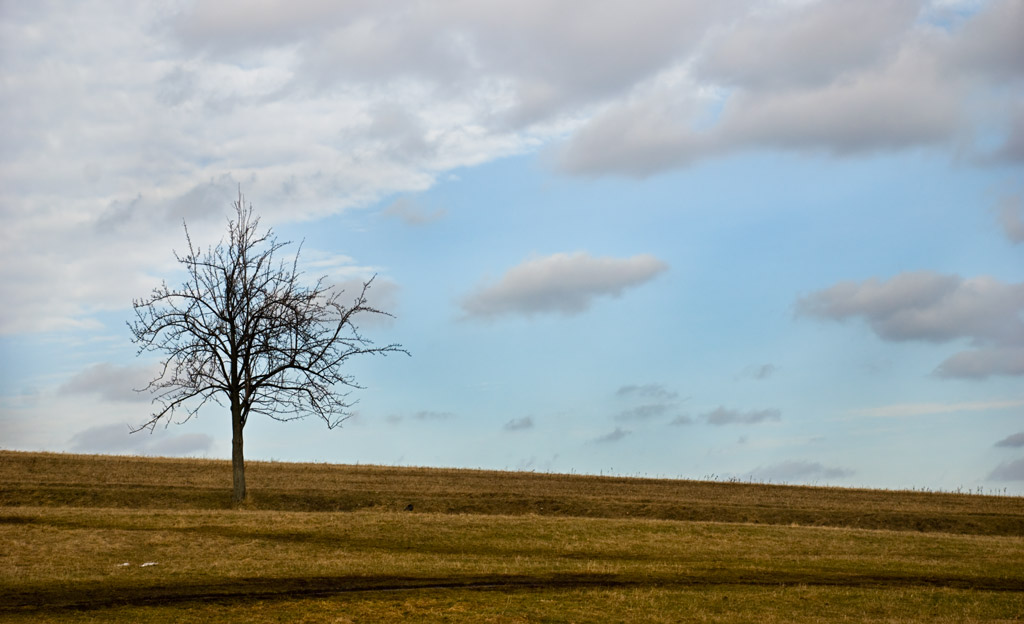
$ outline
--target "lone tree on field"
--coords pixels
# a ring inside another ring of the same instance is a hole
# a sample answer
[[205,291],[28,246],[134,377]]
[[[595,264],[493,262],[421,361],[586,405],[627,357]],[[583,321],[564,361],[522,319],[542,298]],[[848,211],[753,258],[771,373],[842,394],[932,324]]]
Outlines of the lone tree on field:
[[352,355],[407,353],[399,344],[376,347],[358,332],[357,315],[391,315],[368,304],[367,293],[374,279],[366,281],[348,307],[342,303],[343,292],[325,284],[323,276],[311,286],[300,285],[299,250],[287,262],[276,260],[274,255],[289,244],[277,242],[270,230],[260,234],[258,219],[239,191],[234,220],[229,221],[227,239],[204,251],[194,245],[185,224],[188,253],[175,256],[189,276],[179,290],[171,290],[164,282],[145,299],[132,301],[137,318],[128,323],[139,350],[163,352],[162,372],[146,386],[158,407],[150,419],[135,430],[152,429],[163,420],[170,422],[176,413],[184,413],[184,423],[210,401],[230,407],[232,430],[233,500],[240,503],[246,496],[242,432],[251,414],[262,414],[283,422],[316,415],[332,429],[346,419],[354,402],[347,399],[351,388],[360,388],[353,377],[342,372],[343,365]]

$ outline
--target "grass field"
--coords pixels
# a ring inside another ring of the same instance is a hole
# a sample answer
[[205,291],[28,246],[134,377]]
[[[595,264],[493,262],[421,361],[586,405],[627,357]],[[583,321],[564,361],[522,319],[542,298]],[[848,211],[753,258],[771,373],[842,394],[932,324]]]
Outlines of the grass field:
[[242,509],[231,509],[229,462],[0,452],[0,620],[82,622],[211,621],[266,622],[376,622],[401,620],[439,622],[947,622],[1024,620],[1024,498],[469,471],[252,462],[247,470],[252,500]]

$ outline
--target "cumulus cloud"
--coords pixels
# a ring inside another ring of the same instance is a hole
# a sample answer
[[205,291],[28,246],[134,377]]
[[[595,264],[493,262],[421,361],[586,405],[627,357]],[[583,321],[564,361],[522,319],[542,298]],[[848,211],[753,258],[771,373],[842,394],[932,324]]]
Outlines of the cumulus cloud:
[[610,105],[594,116],[565,143],[556,150],[556,162],[562,171],[579,175],[620,174],[643,178],[671,168],[686,166],[699,159],[725,151],[714,134],[694,129],[698,107],[696,102],[681,101],[659,89],[651,93],[645,93]]
[[229,2],[212,8],[200,3],[178,14],[172,31],[186,47],[229,61],[244,52],[269,48],[293,49],[301,42],[295,58],[297,83],[325,88],[347,83],[386,84],[401,80],[422,82],[464,95],[486,74],[499,76],[512,106],[506,119],[526,124],[620,90],[657,70],[663,63],[693,50],[707,25],[735,14],[745,3],[732,0],[713,3],[668,3],[657,0],[634,3],[627,12],[613,3],[521,1],[514,4],[465,2],[423,3],[401,0],[384,5],[372,3],[325,4],[303,0],[297,3],[269,1],[258,9]]
[[1017,448],[1024,447],[1024,432],[1020,432],[1008,436],[995,444],[996,447],[1002,447]]
[[865,1],[815,2],[792,8],[779,4],[751,15],[731,29],[723,29],[710,36],[704,53],[697,61],[697,73],[705,78],[738,86],[761,89],[829,84],[836,76],[876,64],[897,50],[902,38],[913,24],[920,8],[917,3],[903,0],[867,0]]
[[961,30],[952,32],[944,41],[946,47],[941,50],[943,60],[965,71],[978,72],[992,79],[1013,80],[1024,75],[1024,68],[1019,61],[1024,53],[1024,44],[1020,37],[1020,27],[1024,22],[1024,6],[1014,0],[993,0],[964,22]]
[[489,318],[512,314],[531,316],[536,314],[555,313],[567,316],[579,314],[587,310],[598,297],[619,297],[626,290],[643,284],[668,268],[666,264],[648,253],[627,258],[593,257],[585,252],[575,252],[532,258],[510,269],[495,283],[481,286],[464,298],[460,304],[466,316],[472,318]]
[[776,422],[781,420],[781,411],[777,409],[749,410],[745,411],[730,409],[723,407],[719,407],[702,415],[702,419],[709,424],[714,425],[745,424],[756,424],[764,422]]
[[1024,481],[1024,458],[1012,461],[1003,463],[998,466],[989,474],[988,479],[994,481]]
[[1024,375],[1024,284],[1005,283],[988,276],[969,278],[923,271],[900,274],[886,281],[871,279],[860,282],[843,282],[800,299],[796,305],[798,314],[839,321],[861,317],[881,339],[889,341],[908,341],[913,340],[941,343],[968,337],[977,348],[955,354],[939,365],[935,373],[942,377],[983,378],[993,374]]
[[818,462],[812,462],[797,460],[788,460],[775,464],[758,468],[750,474],[755,480],[766,481],[812,481],[824,479],[842,479],[853,475],[854,471],[845,468],[825,466]]
[[534,424],[532,417],[522,417],[524,418],[512,419],[505,423],[503,427],[504,431],[520,431],[533,428]]
[[[577,131],[560,154],[561,165],[567,171],[585,174],[615,173],[642,177],[722,154],[751,149],[825,152],[840,156],[939,145],[964,145],[963,137],[979,136],[993,128],[1005,141],[995,158],[1014,161],[1021,155],[1021,115],[998,93],[1004,84],[1022,82],[1020,37],[1009,34],[1022,23],[1020,4],[1009,0],[986,3],[966,19],[942,20],[921,3],[892,0],[862,1],[756,4],[730,24],[711,29],[689,64],[669,65],[648,82],[650,86],[677,72],[688,76],[668,88],[634,88],[628,96],[608,104]],[[980,147],[973,156],[982,161],[987,155]]]
[[946,378],[984,379],[992,375],[1004,375],[1015,376],[1024,375],[1024,348],[1018,347],[1011,348],[988,348],[958,352],[942,362],[935,371],[936,376]]
[[966,336],[987,340],[1018,342],[1024,340],[1024,324],[1019,315],[1024,305],[1024,284],[1006,284],[987,276],[966,279],[958,276],[923,271],[900,274],[886,281],[871,279],[860,282],[844,282],[801,299],[797,304],[798,312],[814,317],[840,320],[862,317],[882,339],[894,341],[921,340],[939,343]]
[[[4,75],[14,87],[0,94],[0,110],[9,123],[0,128],[0,188],[4,189],[5,228],[0,237],[0,297],[20,304],[0,309],[0,333],[98,327],[95,315],[147,291],[167,263],[151,251],[180,243],[180,233],[166,226],[183,218],[216,226],[240,182],[270,220],[280,222],[316,218],[432,187],[440,173],[567,141],[560,153],[563,168],[580,173],[645,175],[748,148],[855,154],[940,144],[958,153],[996,144],[990,162],[1024,160],[1024,108],[1011,100],[1022,82],[1019,1],[987,1],[951,20],[931,19],[937,4],[883,0],[807,2],[637,0],[627,7],[609,2],[526,0],[514,3],[441,2],[326,3],[310,0],[251,2],[228,1],[215,3],[77,2],[57,10],[44,2],[2,12]],[[388,213],[409,223],[425,223],[441,215],[397,203]]]

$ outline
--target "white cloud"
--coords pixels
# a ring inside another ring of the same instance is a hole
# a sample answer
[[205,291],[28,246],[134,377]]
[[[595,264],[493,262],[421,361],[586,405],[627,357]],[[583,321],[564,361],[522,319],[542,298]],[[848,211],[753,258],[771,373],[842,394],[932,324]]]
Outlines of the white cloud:
[[692,127],[697,121],[696,107],[690,94],[680,98],[660,90],[623,101],[615,102],[589,119],[557,152],[557,161],[562,170],[576,174],[592,175],[615,173],[645,177],[673,167],[685,166],[699,158],[718,153],[722,149],[711,132],[699,132]]
[[819,150],[840,155],[900,149],[948,141],[956,136],[962,114],[960,107],[962,103],[935,75],[938,69],[918,59],[909,58],[880,73],[856,76],[813,89],[798,89],[782,92],[736,94],[725,107],[717,134],[723,149],[758,147],[804,150]]
[[[979,135],[995,136],[994,159],[1018,161],[1023,157],[1024,115],[1011,96],[1021,83],[1020,2],[1001,0],[975,6],[941,29],[913,16],[921,4],[891,0],[795,3],[736,0],[713,2],[558,2],[477,3],[463,0],[327,3],[312,0],[208,3],[104,2],[86,0],[57,8],[44,2],[5,8],[0,17],[5,88],[0,95],[0,198],[5,224],[0,240],[0,298],[19,303],[0,310],[0,333],[90,327],[101,311],[123,308],[163,272],[167,259],[152,251],[180,245],[180,233],[167,225],[188,218],[202,241],[217,228],[239,182],[271,223],[316,218],[373,203],[383,197],[427,189],[444,172],[538,149],[568,136],[561,164],[573,172],[647,175],[707,157],[753,147],[845,154],[939,143],[969,150]],[[397,210],[399,217],[416,223],[437,215]]]
[[941,50],[942,60],[965,71],[984,74],[992,80],[1011,81],[1024,77],[1024,67],[1019,60],[1024,57],[1024,42],[1020,36],[1020,29],[1024,24],[1024,6],[1017,0],[994,0],[985,4],[973,16],[964,23],[962,31],[948,39],[946,48]]
[[940,377],[983,378],[993,374],[1024,375],[1024,284],[1005,283],[988,276],[970,278],[926,272],[901,273],[887,281],[871,279],[861,282],[843,282],[800,299],[796,307],[799,314],[825,319],[840,320],[862,317],[880,338],[890,341],[916,340],[940,343],[968,337],[977,348],[957,353],[939,365],[935,372]]
[[838,75],[876,64],[886,56],[893,54],[917,15],[919,4],[905,0],[841,0],[837,2],[810,2],[791,8],[776,4],[741,21],[732,29],[723,29],[711,35],[705,52],[697,61],[697,73],[710,79],[757,89],[798,85],[828,84]]
[[468,318],[489,318],[511,314],[533,315],[547,313],[556,313],[568,316],[585,312],[597,297],[619,297],[625,290],[643,284],[668,268],[666,264],[648,253],[627,258],[593,257],[585,252],[575,252],[532,258],[508,270],[496,283],[481,286],[464,298],[460,305]]
[[983,379],[993,375],[1002,375],[1015,376],[1024,375],[1024,347],[1012,347],[1008,348],[987,348],[963,351],[954,354],[941,362],[934,372],[937,377],[945,378]]
[[860,282],[844,282],[801,299],[797,304],[798,312],[812,316],[841,320],[853,317],[863,317],[881,338],[894,341],[919,340],[942,342],[965,336],[995,340],[1024,341],[1024,324],[1018,314],[1024,306],[1024,284],[1006,284],[987,276],[966,279],[953,275],[945,275],[929,272],[901,273],[886,281],[871,279]]
[[[921,3],[890,0],[784,3],[750,3],[744,15],[730,24],[717,23],[694,56],[676,66],[686,77],[670,87],[653,88],[658,76],[636,84],[628,94],[608,103],[576,132],[561,152],[560,163],[566,171],[591,175],[613,173],[643,177],[702,159],[747,149],[763,149],[824,152],[837,156],[940,145],[967,151],[977,160],[987,160],[986,148],[969,146],[989,132],[1006,140],[994,156],[1002,160],[1019,160],[1023,125],[1020,112],[1005,95],[1008,84],[1022,84],[1020,37],[1011,33],[1020,29],[1022,11],[1013,0],[986,3],[967,20],[941,29],[921,19]],[[708,124],[695,110],[714,111]],[[718,91],[719,98],[702,99],[698,94]]]
[[[823,152],[840,156],[897,150],[937,144],[951,144],[960,134],[967,110],[959,89],[945,82],[934,59],[908,55],[880,71],[858,74],[818,86],[762,91],[723,88],[718,98],[700,95],[713,92],[713,86],[682,80],[687,89],[644,89],[633,97],[613,102],[578,130],[560,152],[560,166],[568,172],[591,175],[615,173],[642,177],[690,164],[698,160],[749,149],[768,149]],[[720,108],[711,122],[705,120],[707,108]]]
[[[320,216],[367,204],[384,195],[429,188],[437,172],[523,151],[537,140],[531,135],[481,126],[502,94],[486,84],[471,85],[472,98],[444,97],[421,85],[380,82],[371,88],[344,85],[299,89],[297,73],[304,68],[303,47],[294,44],[346,22],[348,13],[324,9],[322,3],[267,3],[234,11],[201,3],[183,5],[169,28],[172,9],[156,3],[79,3],[55,9],[44,4],[3,11],[0,18],[6,86],[0,97],[0,110],[7,121],[0,133],[0,198],[6,226],[0,236],[0,297],[20,303],[0,311],[0,333],[91,327],[95,313],[128,307],[132,297],[146,293],[167,262],[156,251],[181,246],[180,219],[186,217],[201,242],[213,233],[195,223],[227,211],[239,181],[269,223]],[[220,41],[235,56],[221,57],[206,45]]]

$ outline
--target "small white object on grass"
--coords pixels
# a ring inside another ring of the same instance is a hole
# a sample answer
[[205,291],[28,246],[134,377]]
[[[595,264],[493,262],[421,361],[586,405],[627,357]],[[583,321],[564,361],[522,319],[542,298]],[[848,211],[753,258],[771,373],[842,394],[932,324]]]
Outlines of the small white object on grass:
[[157,562],[146,562],[141,564],[140,563],[140,567],[145,567],[154,566],[158,565]]
[[120,563],[118,567],[126,567],[132,565],[128,562]]

